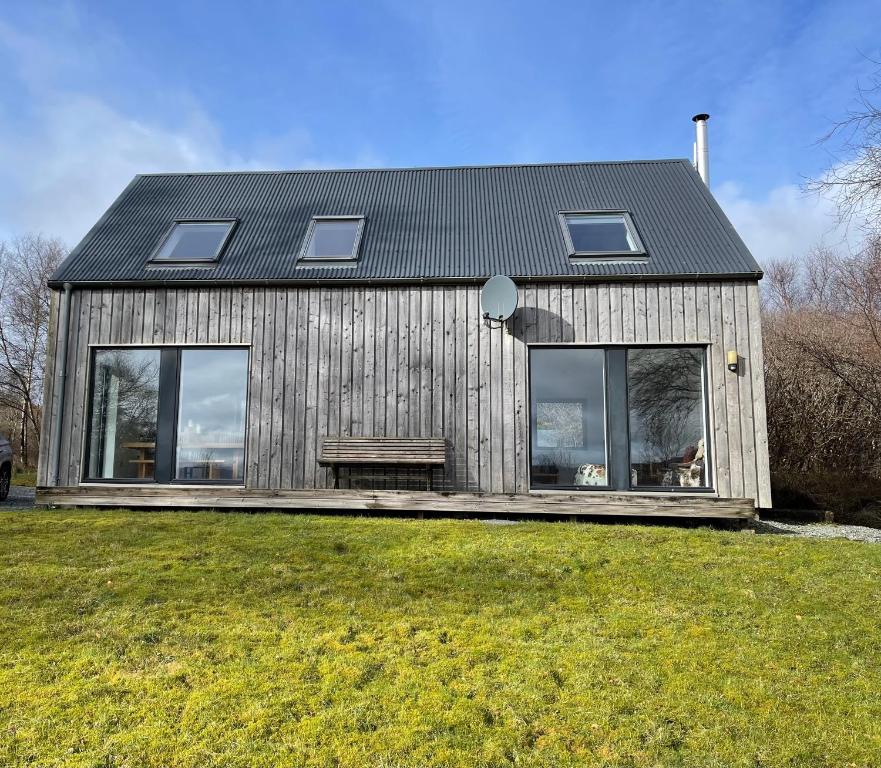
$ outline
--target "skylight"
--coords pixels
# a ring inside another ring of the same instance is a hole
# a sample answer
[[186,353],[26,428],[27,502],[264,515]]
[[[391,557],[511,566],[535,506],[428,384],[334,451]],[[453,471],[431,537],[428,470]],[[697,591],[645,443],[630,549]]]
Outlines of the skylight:
[[300,261],[332,262],[341,261],[356,261],[364,222],[364,216],[322,216],[313,218],[308,231],[300,257]]
[[629,215],[625,212],[561,212],[560,219],[564,236],[571,257],[605,257],[619,255],[644,255],[644,249]]
[[232,220],[218,220],[216,221],[177,221],[171,230],[162,242],[151,260],[160,263],[183,262],[212,262],[218,259],[236,223]]

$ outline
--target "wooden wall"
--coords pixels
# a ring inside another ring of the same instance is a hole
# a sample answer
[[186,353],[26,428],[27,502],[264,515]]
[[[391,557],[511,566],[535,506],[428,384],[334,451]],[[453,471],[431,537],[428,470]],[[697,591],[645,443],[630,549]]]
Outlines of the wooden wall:
[[[755,498],[760,506],[770,506],[768,461],[757,283],[749,282],[534,284],[520,287],[520,304],[507,332],[480,321],[479,286],[362,286],[75,290],[72,294],[67,388],[65,394],[59,485],[76,485],[81,475],[90,344],[248,344],[252,348],[246,485],[261,488],[322,488],[331,485],[330,472],[316,463],[319,438],[324,435],[445,436],[450,444],[450,461],[435,486],[452,490],[519,493],[528,491],[528,436],[527,343],[633,343],[696,342],[709,344],[710,415],[717,491],[722,496]],[[38,483],[45,486],[55,401],[54,328],[50,334],[47,404]],[[726,349],[737,349],[744,359],[740,376],[726,371]],[[56,323],[60,300],[52,300]]]

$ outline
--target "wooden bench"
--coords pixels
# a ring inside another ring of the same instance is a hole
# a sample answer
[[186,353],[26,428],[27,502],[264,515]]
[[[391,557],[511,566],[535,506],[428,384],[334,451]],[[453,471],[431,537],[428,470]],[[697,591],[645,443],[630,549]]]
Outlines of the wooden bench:
[[334,437],[324,437],[321,444],[318,460],[320,464],[333,466],[334,472],[334,488],[338,487],[339,479],[338,467],[345,465],[356,465],[421,467],[425,470],[426,490],[431,490],[431,475],[433,467],[442,466],[446,463],[446,442],[444,438],[353,437]]

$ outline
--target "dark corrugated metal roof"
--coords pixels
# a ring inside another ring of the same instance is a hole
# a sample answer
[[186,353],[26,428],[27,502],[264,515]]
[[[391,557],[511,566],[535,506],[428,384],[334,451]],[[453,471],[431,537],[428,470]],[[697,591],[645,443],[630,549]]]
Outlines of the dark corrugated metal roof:
[[[136,177],[54,274],[52,282],[137,282],[306,280],[469,279],[503,273],[516,277],[616,277],[710,275],[758,275],[759,267],[687,159],[644,161],[443,168],[140,175]],[[629,210],[649,255],[644,262],[570,264],[556,214],[561,210],[603,210]],[[210,268],[149,268],[147,261],[176,218],[235,218],[240,221],[218,263]],[[296,260],[310,220],[314,215],[366,214],[359,261],[355,267],[297,269]]]

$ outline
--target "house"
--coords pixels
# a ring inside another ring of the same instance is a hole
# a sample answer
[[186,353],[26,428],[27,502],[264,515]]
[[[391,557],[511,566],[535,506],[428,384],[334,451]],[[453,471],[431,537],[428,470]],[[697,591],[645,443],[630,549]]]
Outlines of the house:
[[[540,514],[642,514],[749,517],[770,499],[758,284],[761,271],[689,160],[365,170],[154,174],[137,176],[54,274],[38,501],[47,504],[201,507],[321,508]],[[508,275],[516,285],[516,308],[508,318],[484,317],[481,289],[492,275]]]

